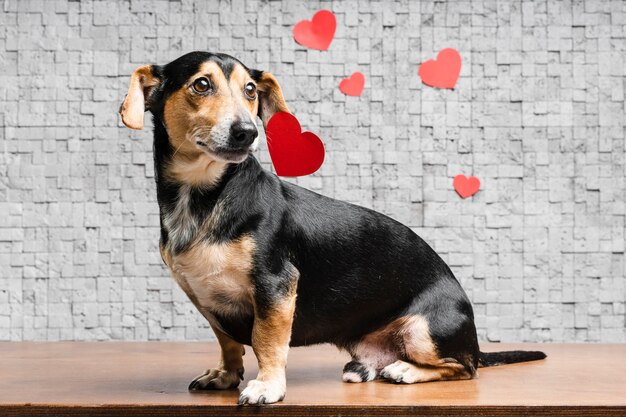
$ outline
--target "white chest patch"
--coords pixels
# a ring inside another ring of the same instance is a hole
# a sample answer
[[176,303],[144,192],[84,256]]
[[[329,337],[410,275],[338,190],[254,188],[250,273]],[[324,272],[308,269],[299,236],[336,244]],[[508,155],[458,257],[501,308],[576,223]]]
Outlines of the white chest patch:
[[249,276],[253,266],[254,241],[249,236],[245,236],[235,242],[215,244],[201,242],[183,253],[171,257],[171,269],[174,277],[190,298],[194,299],[199,308],[206,309],[211,312],[231,316],[239,316],[253,313],[252,297],[254,289]]
[[180,187],[177,203],[172,212],[167,214],[163,220],[164,226],[168,233],[169,240],[176,246],[182,246],[193,239],[197,231],[198,226],[191,212],[189,205],[190,187],[186,185]]

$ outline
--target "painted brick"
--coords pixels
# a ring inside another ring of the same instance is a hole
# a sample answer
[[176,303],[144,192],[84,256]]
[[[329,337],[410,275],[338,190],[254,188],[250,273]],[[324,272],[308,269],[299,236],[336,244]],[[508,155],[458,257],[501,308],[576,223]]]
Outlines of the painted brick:
[[[321,193],[371,207],[409,225],[442,255],[467,291],[474,304],[478,333],[483,340],[502,341],[626,342],[624,291],[626,287],[625,239],[626,193],[624,67],[626,13],[620,1],[467,1],[453,4],[436,1],[356,2],[307,2],[250,0],[241,5],[215,1],[22,1],[5,1],[0,12],[0,192],[0,340],[212,340],[210,328],[170,277],[158,254],[159,223],[155,192],[149,116],[144,131],[134,132],[123,128],[116,114],[134,67],[149,63],[165,63],[193,49],[219,50],[239,57],[247,66],[273,72],[280,80],[288,102],[305,129],[318,133],[327,146],[327,158],[318,174],[292,181]],[[424,86],[416,75],[420,61],[433,58],[444,47],[457,47],[464,60],[460,78],[455,90],[437,90]],[[323,7],[337,13],[338,30],[329,51],[311,51],[293,42],[291,27]],[[452,189],[452,177],[461,173],[481,178],[481,190],[473,197],[462,201]],[[337,89],[339,81],[357,69],[366,75],[366,88],[360,98],[343,96]],[[271,169],[263,134],[257,158]]]

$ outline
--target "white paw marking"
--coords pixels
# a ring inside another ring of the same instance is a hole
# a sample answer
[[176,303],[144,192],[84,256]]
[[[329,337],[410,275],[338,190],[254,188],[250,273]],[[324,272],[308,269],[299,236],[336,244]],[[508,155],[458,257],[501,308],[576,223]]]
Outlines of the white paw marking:
[[358,383],[363,382],[361,377],[358,373],[352,372],[345,372],[344,374],[343,372],[342,380],[345,382]]
[[410,384],[427,380],[427,376],[424,371],[412,364],[399,360],[383,368],[380,374],[383,378],[399,383]]
[[239,404],[266,404],[273,403],[283,400],[285,393],[285,383],[282,381],[267,381],[251,380],[241,394],[239,398]]
[[345,382],[357,383],[364,382],[368,382],[373,380],[377,377],[377,372],[374,368],[363,363],[360,364],[366,369],[367,373],[365,378],[358,372],[351,371],[347,371],[343,373],[342,380]]
[[371,367],[369,367],[368,370],[368,375],[365,381],[366,383],[375,379],[377,375],[377,373],[375,369]]

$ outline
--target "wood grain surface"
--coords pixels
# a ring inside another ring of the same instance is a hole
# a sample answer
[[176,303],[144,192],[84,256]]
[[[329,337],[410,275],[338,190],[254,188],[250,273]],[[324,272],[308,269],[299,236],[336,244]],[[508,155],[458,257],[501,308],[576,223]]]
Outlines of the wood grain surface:
[[341,370],[349,356],[331,346],[296,348],[290,351],[287,374],[287,394],[283,403],[260,407],[235,405],[239,392],[256,374],[255,358],[249,347],[245,356],[246,378],[238,390],[191,393],[187,391],[188,383],[204,369],[217,363],[220,347],[211,343],[117,342],[92,343],[67,342],[47,343],[0,343],[0,416],[35,415],[75,416],[136,415],[200,415],[351,416],[364,415],[397,416],[410,415],[439,416],[465,415],[472,416],[548,415],[585,416],[626,416],[626,345],[556,344],[483,344],[484,351],[516,349],[544,350],[549,358],[543,361],[481,369],[478,379],[466,381],[451,381],[399,386],[382,381],[350,385],[341,381]]

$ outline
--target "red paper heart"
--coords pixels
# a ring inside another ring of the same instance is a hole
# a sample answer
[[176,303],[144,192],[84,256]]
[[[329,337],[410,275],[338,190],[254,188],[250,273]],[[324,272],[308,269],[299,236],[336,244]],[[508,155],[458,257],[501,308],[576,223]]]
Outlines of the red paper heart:
[[296,42],[302,45],[313,49],[324,50],[328,49],[333,39],[336,28],[336,19],[333,13],[327,10],[321,10],[314,15],[311,21],[305,20],[299,22],[294,26],[293,31],[294,38]]
[[480,185],[480,181],[477,177],[471,176],[468,178],[464,175],[460,174],[454,177],[453,185],[457,193],[464,199],[473,195],[477,193],[479,189]]
[[360,96],[364,88],[365,80],[364,75],[360,72],[355,72],[348,78],[346,78],[341,81],[339,87],[340,91],[349,96]]
[[428,60],[420,65],[418,73],[423,83],[429,86],[439,88],[454,88],[459,76],[461,68],[461,56],[454,48],[447,48],[440,51],[436,60]]
[[324,161],[325,153],[323,142],[313,132],[302,132],[300,123],[292,114],[284,112],[277,112],[269,121],[266,128],[266,134],[269,152],[277,175],[292,177],[309,175],[317,171]]

